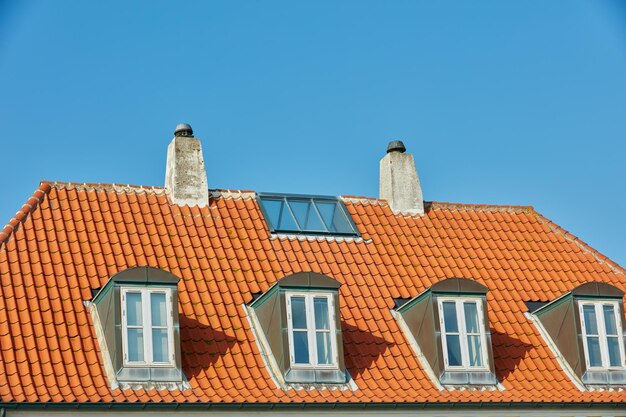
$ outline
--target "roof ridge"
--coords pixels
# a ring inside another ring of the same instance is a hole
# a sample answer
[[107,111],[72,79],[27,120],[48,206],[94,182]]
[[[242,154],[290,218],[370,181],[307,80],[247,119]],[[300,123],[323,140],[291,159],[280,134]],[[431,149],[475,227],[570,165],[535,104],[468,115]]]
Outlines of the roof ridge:
[[[465,203],[446,202],[428,201],[424,202],[426,208],[437,209],[453,209],[459,211],[475,211],[479,210],[486,211],[501,211],[531,213],[535,213],[534,206],[516,205],[479,204]],[[377,203],[381,205],[387,205],[388,203],[387,199],[373,197],[357,196],[351,196],[341,195],[340,198],[345,202],[369,204]]]
[[536,213],[536,212],[533,206],[521,205],[509,205],[487,204],[458,203],[450,202],[440,202],[433,201],[429,202],[425,202],[425,208],[438,209],[455,209],[459,211],[475,211],[479,210],[484,211],[498,211],[517,212],[521,212],[529,214]]
[[41,184],[46,184],[53,188],[60,189],[83,189],[106,190],[110,189],[116,191],[131,190],[155,191],[160,192],[164,191],[166,187],[154,186],[147,186],[130,184],[110,183],[65,182],[63,181],[41,181]]
[[256,195],[256,191],[252,190],[246,190],[216,189],[209,189],[209,193],[210,197],[215,199],[222,198],[254,198]]
[[[54,181],[41,181],[41,184],[44,184],[52,188],[61,189],[94,190],[131,191],[153,191],[158,193],[162,193],[166,191],[165,187],[161,186],[151,186],[130,184],[112,183],[97,183]],[[237,197],[246,198],[256,195],[256,191],[249,190],[215,189],[208,189],[212,198],[233,198]]]
[[3,228],[0,232],[0,248],[8,240],[10,236],[37,206],[39,204],[43,201],[44,196],[51,190],[51,186],[49,182],[41,181],[39,186],[22,206]]
[[578,246],[583,252],[591,254],[597,261],[607,265],[612,271],[626,277],[626,270],[621,266],[604,255],[570,232],[559,226],[543,215],[535,211],[535,213],[537,220],[549,227],[554,232],[559,234],[569,241]]

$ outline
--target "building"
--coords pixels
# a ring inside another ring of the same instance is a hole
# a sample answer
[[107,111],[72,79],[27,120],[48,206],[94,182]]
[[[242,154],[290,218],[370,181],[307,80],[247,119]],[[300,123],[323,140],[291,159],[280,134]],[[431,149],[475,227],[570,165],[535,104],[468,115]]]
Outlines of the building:
[[188,125],[179,125],[169,149],[165,187],[43,182],[0,234],[0,415],[27,417],[42,414],[84,416],[99,412],[194,414],[343,414],[555,416],[626,415],[626,368],[624,346],[624,310],[625,270],[529,207],[424,202],[413,159],[400,142],[392,142],[381,162],[381,198],[305,196],[208,189],[200,143]]

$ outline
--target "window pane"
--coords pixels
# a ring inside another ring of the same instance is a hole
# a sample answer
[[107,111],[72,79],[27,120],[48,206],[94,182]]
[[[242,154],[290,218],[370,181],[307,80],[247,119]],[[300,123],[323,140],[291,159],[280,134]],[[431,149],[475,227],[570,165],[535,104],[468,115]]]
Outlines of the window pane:
[[126,292],[126,304],[127,320],[127,324],[131,326],[135,326],[142,325],[142,312],[141,293],[136,293]]
[[595,310],[595,306],[591,305],[584,305],[583,308],[584,321],[587,335],[597,335],[598,333],[596,317]]
[[327,228],[332,232],[347,233],[352,233],[353,231],[351,226],[342,211],[337,202],[321,202],[319,201],[315,203]]
[[465,302],[464,305],[465,320],[466,326],[466,331],[469,333],[479,333],[477,304],[474,302]]
[[322,329],[326,330],[330,329],[328,317],[329,313],[328,308],[328,299],[325,297],[318,297],[314,299],[314,303],[315,321],[316,329]]
[[294,362],[298,364],[309,364],[309,351],[307,333],[306,331],[294,331],[293,334]]
[[460,345],[460,340],[458,335],[450,335],[446,336],[448,360],[448,366],[462,366],[461,350]]
[[609,355],[609,362],[610,366],[621,366],[622,364],[621,356],[619,348],[619,341],[617,337],[608,337],[607,340]]
[[598,366],[596,367],[602,366],[600,346],[598,337],[587,337],[587,343],[589,358],[589,364],[593,367]]
[[306,329],[307,327],[306,321],[305,298],[303,297],[291,297],[292,321],[292,327],[295,329]]
[[607,335],[617,335],[617,328],[615,319],[614,306],[612,305],[603,305],[604,318],[605,326]]
[[273,227],[279,230],[290,230],[295,231],[299,230],[293,218],[284,203],[284,199],[272,199],[262,198],[262,203]]
[[297,221],[301,228],[308,231],[318,231],[323,232],[325,229],[320,219],[315,210],[312,206],[310,201],[290,201],[289,204],[293,211]]
[[331,364],[331,349],[330,332],[319,332],[316,334],[317,344],[317,356],[318,364]]
[[127,340],[128,348],[128,361],[133,362],[140,362],[144,361],[144,352],[143,329],[127,329],[128,337],[128,342]]
[[468,336],[468,346],[469,362],[469,366],[483,366],[482,356],[480,336]]
[[166,309],[166,295],[163,293],[151,293],[151,304],[152,326],[167,326]]
[[167,333],[167,329],[153,329],[152,331],[153,341],[153,362],[169,362],[169,350]]
[[454,332],[454,333],[458,332],[458,326],[456,312],[456,303],[452,302],[443,302],[444,322],[446,332]]

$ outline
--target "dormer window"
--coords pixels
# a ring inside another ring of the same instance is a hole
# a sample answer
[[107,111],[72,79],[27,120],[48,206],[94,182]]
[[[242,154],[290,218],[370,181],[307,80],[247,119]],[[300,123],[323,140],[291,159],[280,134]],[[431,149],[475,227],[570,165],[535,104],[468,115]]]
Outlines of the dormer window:
[[478,388],[501,389],[495,375],[491,338],[488,322],[486,297],[488,288],[477,282],[463,278],[449,278],[435,284],[412,299],[402,301],[392,313],[395,317],[424,369],[438,389]]
[[168,366],[173,366],[174,362],[173,345],[173,328],[171,290],[164,288],[130,288],[122,288],[121,294],[122,300],[122,331],[124,354],[124,364],[128,366],[143,366],[147,365]]
[[111,387],[137,388],[156,387],[160,389],[183,389],[185,385],[181,362],[177,283],[180,279],[167,271],[150,267],[134,267],[122,271],[111,277],[105,285],[92,300],[91,311],[101,352],[105,363],[105,368]]
[[468,298],[449,298],[444,297],[438,298],[440,325],[441,323],[441,339],[443,347],[445,365],[448,370],[486,370],[487,355],[485,347],[485,328],[482,316],[482,304],[480,299]]
[[580,390],[613,389],[626,389],[626,367],[624,349],[624,320],[623,291],[609,284],[598,282],[590,282],[579,286],[550,302],[544,304],[530,313],[528,317],[532,319],[556,357],[565,372]]
[[619,314],[619,304],[614,301],[580,301],[579,305],[583,338],[584,338],[584,349],[587,367],[591,370],[598,369],[624,369],[624,348],[623,337],[621,333],[622,326]]
[[293,293],[286,293],[290,358],[292,367],[296,368],[300,367],[305,368],[311,367],[324,368],[337,368],[336,351],[335,327],[334,320],[329,319],[334,316],[333,300],[331,294],[313,293]]
[[339,311],[339,288],[341,284],[330,277],[315,272],[301,272],[283,278],[250,303],[246,308],[259,348],[268,362],[268,368],[279,385],[285,389],[304,387],[324,388],[328,384],[332,389],[348,387],[349,381],[344,359],[341,326]]

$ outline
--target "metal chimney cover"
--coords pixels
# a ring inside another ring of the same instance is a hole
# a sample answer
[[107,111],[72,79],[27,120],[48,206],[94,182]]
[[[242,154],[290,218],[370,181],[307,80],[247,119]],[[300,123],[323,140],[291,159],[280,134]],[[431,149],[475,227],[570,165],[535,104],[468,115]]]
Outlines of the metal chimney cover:
[[388,143],[387,153],[397,151],[403,154],[406,150],[406,148],[402,141],[395,140],[397,141],[392,141]]
[[174,137],[193,137],[193,130],[191,126],[189,124],[185,123],[181,123],[176,126],[174,133]]

